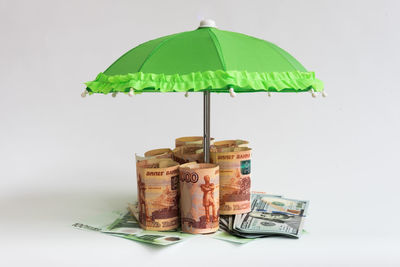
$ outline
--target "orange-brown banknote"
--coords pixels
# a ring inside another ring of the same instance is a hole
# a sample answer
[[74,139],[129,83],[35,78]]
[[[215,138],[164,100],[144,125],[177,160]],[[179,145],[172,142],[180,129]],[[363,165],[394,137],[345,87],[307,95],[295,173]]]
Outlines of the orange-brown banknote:
[[137,161],[137,177],[138,191],[139,213],[139,223],[142,228],[148,230],[162,231],[176,229],[179,225],[179,164],[171,159],[156,159]]
[[212,163],[218,164],[220,168],[220,214],[227,215],[246,213],[250,211],[250,191],[251,181],[250,177],[251,171],[251,148],[243,147],[226,147],[228,148],[219,149],[218,152],[214,150],[211,151],[211,159]]
[[180,165],[180,187],[181,197],[180,201],[181,217],[181,226],[183,231],[186,232],[195,234],[210,233],[217,231],[219,227],[219,166],[215,164],[198,163],[192,162]]

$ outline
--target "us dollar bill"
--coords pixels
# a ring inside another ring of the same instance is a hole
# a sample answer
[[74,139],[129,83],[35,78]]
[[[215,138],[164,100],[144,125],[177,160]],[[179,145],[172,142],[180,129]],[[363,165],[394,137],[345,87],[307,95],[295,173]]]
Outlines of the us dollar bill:
[[230,226],[233,232],[237,232],[243,235],[264,235],[268,236],[273,235],[283,235],[293,237],[298,237],[301,235],[305,217],[308,206],[308,201],[297,200],[268,195],[260,193],[251,194],[251,211],[248,213],[235,216],[233,226]]
[[301,235],[305,217],[300,216],[296,215],[289,215],[276,213],[258,212],[250,212],[244,216],[239,220],[235,224],[234,229],[244,234],[254,234],[277,235],[282,235],[294,237],[298,237]]
[[251,211],[255,211],[271,213],[280,213],[284,214],[293,215],[306,216],[308,208],[309,201],[299,200],[292,199],[263,194],[261,193],[255,193],[251,195]]

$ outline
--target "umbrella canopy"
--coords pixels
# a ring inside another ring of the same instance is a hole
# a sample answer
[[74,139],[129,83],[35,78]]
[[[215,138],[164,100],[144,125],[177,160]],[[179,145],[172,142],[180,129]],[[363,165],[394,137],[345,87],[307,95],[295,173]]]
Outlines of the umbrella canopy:
[[293,57],[288,53],[272,43],[253,37],[239,33],[216,29],[214,21],[207,20],[202,22],[198,29],[166,36],[146,42],[132,49],[123,55],[93,81],[87,82],[86,93],[114,93],[169,92],[180,92],[205,91],[221,93],[232,92],[240,93],[247,92],[282,92],[323,91],[323,83],[315,77],[314,72],[309,72]]
[[279,47],[269,42],[239,33],[220,30],[215,27],[215,22],[211,20],[203,20],[198,29],[166,36],[142,44],[125,53],[104,72],[99,74],[95,80],[86,83],[87,87],[82,96],[95,93],[111,94],[115,96],[119,92],[131,95],[144,92],[203,92],[204,97],[203,140],[204,162],[210,162],[210,92],[224,93],[228,92],[234,97],[235,93],[254,92],[296,92],[311,91],[314,98],[317,92],[323,91],[323,83],[315,78],[315,74],[306,70],[295,58]]

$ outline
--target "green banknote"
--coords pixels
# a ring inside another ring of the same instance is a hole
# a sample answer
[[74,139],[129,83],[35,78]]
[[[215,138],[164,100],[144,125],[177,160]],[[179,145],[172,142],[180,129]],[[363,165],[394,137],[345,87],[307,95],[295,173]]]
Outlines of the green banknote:
[[165,231],[161,232],[155,231],[149,231],[141,229],[137,220],[132,216],[130,212],[124,211],[123,212],[117,211],[102,216],[96,223],[96,219],[90,224],[74,223],[73,227],[80,229],[94,231],[103,233],[131,240],[157,245],[161,245],[163,246],[178,243],[194,236],[176,231]]
[[[164,231],[150,231],[141,229],[138,220],[131,214],[137,215],[137,203],[129,205],[130,212],[124,211],[116,211],[100,215],[90,219],[88,223],[77,223],[73,224],[74,228],[102,233],[130,240],[157,245],[165,246],[181,242],[195,236],[195,235],[183,233],[178,230]],[[239,244],[244,244],[250,242],[252,239],[237,237],[220,230],[215,233],[206,236],[212,238],[231,242]]]
[[219,230],[215,233],[210,235],[211,238],[227,241],[234,243],[241,244],[245,244],[250,242],[254,240],[255,239],[251,239],[244,237],[236,236],[231,234],[227,231],[221,230]]

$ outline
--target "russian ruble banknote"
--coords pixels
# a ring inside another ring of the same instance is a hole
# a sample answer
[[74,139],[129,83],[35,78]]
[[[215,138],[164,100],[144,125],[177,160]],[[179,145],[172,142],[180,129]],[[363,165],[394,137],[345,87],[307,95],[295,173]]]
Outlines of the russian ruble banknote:
[[[188,136],[184,137],[180,137],[175,139],[175,147],[178,147],[188,145],[200,145],[202,146],[204,138],[203,136]],[[214,138],[210,138],[211,145],[214,141]]]
[[211,151],[211,162],[219,165],[220,171],[220,214],[225,215],[242,214],[250,211],[250,193],[251,181],[250,177],[251,173],[251,148],[230,146],[231,147],[214,147]]
[[173,159],[181,164],[187,163],[190,162],[203,162],[204,156],[203,150],[203,146],[200,144],[187,144],[189,145],[184,145],[177,147],[173,150]]
[[220,214],[219,195],[220,190],[219,183],[219,165],[208,163],[200,163],[191,162],[179,166],[180,178],[180,200],[181,222],[181,227],[184,232],[196,234],[215,233],[219,227],[219,212]]
[[156,159],[144,160],[140,160],[136,162],[139,208],[139,216],[138,221],[143,229],[154,231],[164,231],[178,228],[179,224],[179,163],[174,161],[170,158],[154,158]]
[[248,147],[250,141],[237,139],[235,140],[226,140],[214,142],[214,143],[211,147],[211,149],[215,151],[222,152],[225,148],[234,147]]
[[144,153],[144,156],[141,156],[137,154],[135,154],[135,160],[138,161],[148,160],[152,159],[167,158],[171,158],[172,160],[172,150],[168,148],[159,148],[161,149],[156,149],[150,150]]

